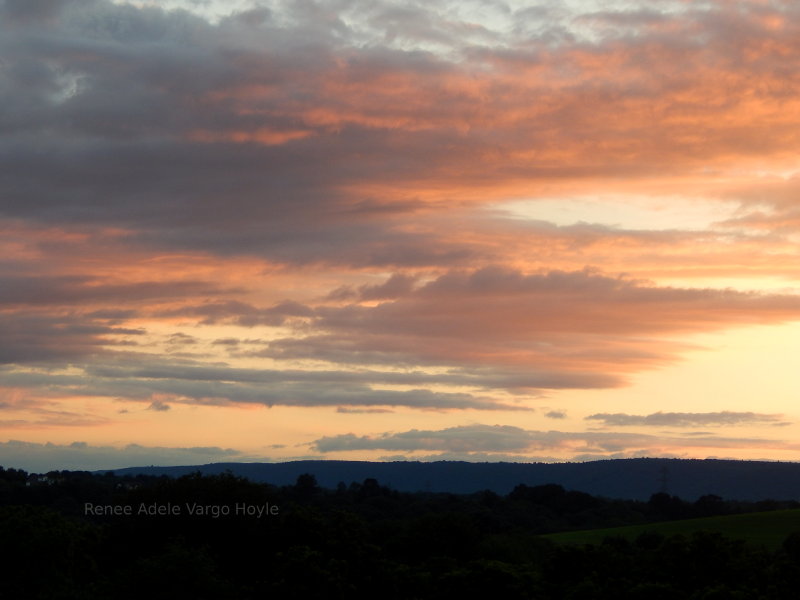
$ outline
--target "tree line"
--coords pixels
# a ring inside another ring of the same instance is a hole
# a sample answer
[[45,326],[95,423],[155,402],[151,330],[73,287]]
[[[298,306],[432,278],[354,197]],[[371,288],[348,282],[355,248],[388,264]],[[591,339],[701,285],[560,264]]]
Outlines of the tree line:
[[783,547],[774,552],[705,532],[686,537],[643,534],[633,541],[610,537],[600,545],[558,546],[539,536],[545,533],[800,506],[791,501],[734,502],[710,495],[690,503],[664,493],[655,493],[648,502],[600,498],[552,484],[536,486],[519,485],[506,496],[489,491],[467,494],[397,492],[373,479],[340,484],[334,489],[320,488],[312,474],[301,475],[292,486],[255,483],[229,473],[207,477],[196,473],[178,478],[57,471],[35,478],[20,470],[0,468],[0,563],[4,571],[0,598],[59,598],[68,599],[132,598],[252,599],[261,598],[460,598],[487,594],[507,598],[649,598],[794,598],[800,579],[800,535],[788,535]]

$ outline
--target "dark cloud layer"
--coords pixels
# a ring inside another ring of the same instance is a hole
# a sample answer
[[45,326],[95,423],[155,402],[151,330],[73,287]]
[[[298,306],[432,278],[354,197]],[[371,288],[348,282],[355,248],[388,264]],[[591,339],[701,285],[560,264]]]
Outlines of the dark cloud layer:
[[[196,403],[208,405],[224,405],[234,403],[303,407],[363,407],[378,406],[407,407],[425,410],[527,410],[526,406],[487,395],[462,392],[438,391],[435,385],[460,380],[457,376],[440,378],[422,373],[341,372],[239,369],[215,367],[188,367],[179,363],[167,364],[162,357],[158,366],[128,367],[93,365],[83,367],[82,374],[56,374],[45,371],[34,372],[6,370],[1,372],[4,385],[31,387],[44,394],[67,393],[107,397],[122,397],[133,400],[150,401],[150,409],[158,411],[168,410],[169,406],[161,399],[151,400],[154,396],[170,398],[173,402]],[[120,361],[126,363],[136,362],[137,356],[121,354]],[[386,389],[386,383],[406,385],[411,389]],[[414,386],[432,384],[434,389]]]
[[224,292],[211,283],[197,281],[183,281],[120,283],[110,283],[81,276],[59,276],[51,277],[40,275],[38,276],[0,277],[0,307],[49,305],[53,306],[76,305],[86,305],[112,302],[118,305],[122,303],[128,304],[145,301],[153,301],[178,298],[182,296],[214,296]]
[[71,315],[26,314],[0,313],[0,364],[39,362],[67,362],[100,352],[104,347],[116,345],[116,336],[138,336],[142,330],[111,326],[104,322]]

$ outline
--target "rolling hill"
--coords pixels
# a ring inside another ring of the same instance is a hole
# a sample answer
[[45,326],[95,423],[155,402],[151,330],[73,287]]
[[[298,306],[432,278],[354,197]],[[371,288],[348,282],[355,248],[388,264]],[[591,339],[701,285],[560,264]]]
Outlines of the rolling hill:
[[206,474],[215,474],[227,471],[254,481],[282,485],[293,484],[300,474],[312,473],[322,487],[332,488],[342,481],[346,484],[371,478],[400,491],[421,491],[467,493],[488,489],[501,494],[509,493],[517,484],[538,485],[550,483],[604,497],[647,500],[654,492],[665,491],[686,500],[694,500],[703,495],[714,494],[727,499],[756,501],[765,499],[792,500],[800,499],[800,463],[755,461],[636,458],[574,463],[476,463],[448,461],[434,462],[299,461],[279,463],[218,463],[203,465],[160,467],[134,467],[113,470],[118,474],[142,474],[178,476],[197,471]]

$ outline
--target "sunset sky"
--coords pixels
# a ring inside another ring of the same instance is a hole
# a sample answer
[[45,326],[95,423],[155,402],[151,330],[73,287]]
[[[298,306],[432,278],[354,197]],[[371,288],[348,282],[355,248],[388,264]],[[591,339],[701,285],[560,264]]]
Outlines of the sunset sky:
[[554,461],[647,456],[800,460],[800,3],[779,0],[657,0],[225,1],[0,0],[0,465],[38,470],[298,459]]

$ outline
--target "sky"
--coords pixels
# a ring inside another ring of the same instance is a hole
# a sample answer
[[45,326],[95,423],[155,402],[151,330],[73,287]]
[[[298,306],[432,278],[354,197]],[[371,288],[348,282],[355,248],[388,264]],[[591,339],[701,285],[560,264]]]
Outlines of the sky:
[[639,456],[800,460],[800,201],[800,4],[782,0],[468,1],[327,0],[255,1],[0,0],[0,465],[36,471],[299,459],[529,461],[590,460]]

